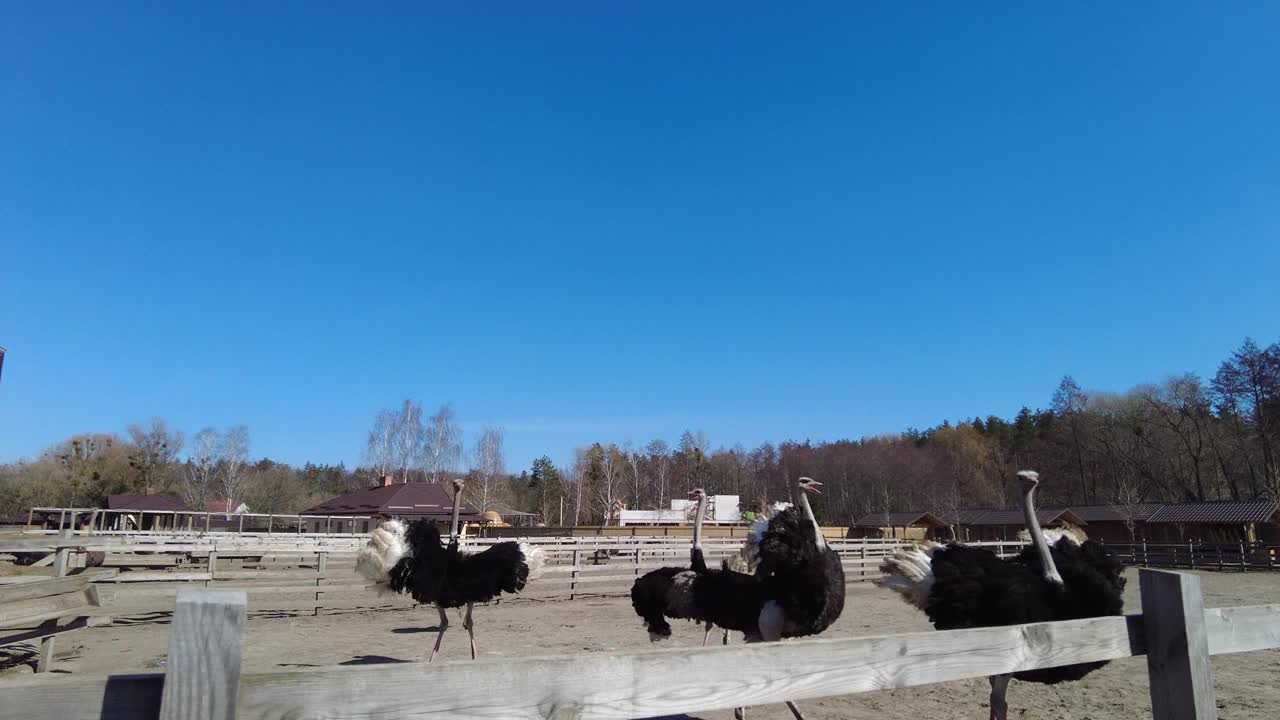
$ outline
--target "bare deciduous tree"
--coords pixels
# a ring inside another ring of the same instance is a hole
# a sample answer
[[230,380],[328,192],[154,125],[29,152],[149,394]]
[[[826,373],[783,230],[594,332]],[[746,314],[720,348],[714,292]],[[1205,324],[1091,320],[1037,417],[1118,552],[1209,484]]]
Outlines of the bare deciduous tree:
[[439,408],[436,414],[430,417],[426,425],[426,437],[423,455],[425,471],[432,482],[440,482],[444,474],[456,468],[462,452],[461,432],[457,424],[454,412],[450,404],[446,403]]
[[396,416],[392,411],[382,409],[376,414],[373,426],[369,433],[365,457],[365,461],[369,469],[379,478],[392,474],[395,462]]
[[653,477],[657,498],[656,507],[661,509],[666,507],[666,499],[671,470],[671,462],[670,449],[666,442],[660,439],[656,439],[648,443],[646,449],[653,472]]
[[134,423],[126,429],[134,446],[129,455],[130,465],[138,475],[136,485],[144,495],[151,495],[153,490],[161,492],[167,489],[173,478],[169,467],[181,450],[184,440],[182,432],[170,432],[163,418],[153,417],[148,428]]
[[228,429],[222,439],[219,453],[221,464],[221,491],[227,503],[227,512],[234,511],[241,498],[248,475],[248,463],[250,448],[249,429],[244,425],[237,425]]
[[183,496],[188,507],[203,510],[206,506],[215,479],[221,440],[218,432],[212,428],[204,428],[193,437],[191,451],[188,458],[183,486]]
[[482,430],[474,450],[473,469],[474,482],[467,485],[473,500],[481,512],[491,509],[497,499],[496,495],[503,484],[500,479],[505,475],[504,434],[503,429],[485,426]]
[[401,471],[401,483],[408,483],[410,469],[415,460],[423,454],[425,429],[422,420],[422,405],[406,399],[394,424],[394,452],[397,466]]

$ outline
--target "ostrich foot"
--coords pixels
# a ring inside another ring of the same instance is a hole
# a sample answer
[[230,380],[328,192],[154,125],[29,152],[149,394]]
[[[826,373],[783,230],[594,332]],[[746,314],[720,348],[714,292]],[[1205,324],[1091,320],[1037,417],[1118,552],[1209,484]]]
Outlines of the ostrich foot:
[[790,701],[785,702],[786,707],[790,710],[796,720],[805,720],[803,715],[795,704]]

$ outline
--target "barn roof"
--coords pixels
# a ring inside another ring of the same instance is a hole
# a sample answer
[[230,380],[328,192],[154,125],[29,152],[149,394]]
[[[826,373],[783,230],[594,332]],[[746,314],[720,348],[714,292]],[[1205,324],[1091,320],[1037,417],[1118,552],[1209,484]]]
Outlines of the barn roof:
[[160,511],[173,511],[186,512],[191,510],[172,498],[162,495],[148,495],[119,494],[107,496],[106,509],[115,510]]
[[1123,522],[1126,515],[1131,515],[1134,520],[1140,522],[1146,521],[1165,505],[1158,503],[1139,503],[1130,506],[1092,505],[1073,505],[1068,508],[1086,522]]
[[972,525],[992,511],[983,507],[976,509],[962,509],[950,512],[944,511],[938,514],[940,518],[945,523],[949,525],[953,524],[962,525]]
[[1267,499],[1240,501],[1205,501],[1162,506],[1146,521],[1150,523],[1168,523],[1243,524],[1269,521],[1275,518],[1280,511],[1280,503]]
[[[331,499],[319,505],[303,511],[301,515],[383,515],[405,517],[422,517],[427,516],[450,517],[452,508],[452,499],[443,486],[431,483],[396,483],[362,490]],[[470,506],[463,505],[461,512],[462,519],[470,521],[482,519],[480,513]]]
[[[1022,509],[996,509],[988,510],[978,518],[960,522],[964,525],[986,526],[1020,525],[1024,523],[1023,513]],[[1085,521],[1069,509],[1059,509],[1043,508],[1037,510],[1037,518],[1040,523],[1047,526],[1059,522],[1065,522],[1079,526],[1087,525]]]
[[855,527],[877,528],[882,527],[906,527],[921,524],[929,527],[938,528],[946,527],[947,523],[931,512],[918,512],[909,512],[873,513],[865,516],[854,523]]

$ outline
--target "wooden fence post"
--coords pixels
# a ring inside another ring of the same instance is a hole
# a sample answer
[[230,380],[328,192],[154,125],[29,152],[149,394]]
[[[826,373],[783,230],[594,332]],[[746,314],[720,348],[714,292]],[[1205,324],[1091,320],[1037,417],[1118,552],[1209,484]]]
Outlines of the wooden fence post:
[[326,577],[327,561],[327,553],[322,551],[317,553],[318,557],[317,566],[317,572],[315,598],[315,606],[313,609],[313,616],[318,616],[320,607],[321,595],[323,591],[321,589],[323,579]]
[[570,594],[569,599],[572,600],[575,598],[576,586],[576,579],[579,575],[579,569],[580,551],[577,549],[573,549],[572,562],[573,568],[571,572],[571,577]]
[[862,561],[860,567],[860,581],[865,583],[866,577],[866,565],[865,561],[867,557],[866,545],[864,543],[860,549],[860,560]]
[[216,578],[217,550],[215,549],[209,552],[208,561],[208,566],[209,580],[206,581],[205,587],[209,589]]
[[1140,569],[1139,574],[1152,708],[1154,720],[1217,720],[1217,710],[1199,576],[1151,569]]
[[[46,672],[52,666],[55,641],[55,637],[46,637],[41,640],[40,650],[37,660],[36,672]],[[54,566],[54,577],[58,578],[65,577],[67,573],[69,554],[69,548],[59,548],[56,552]],[[40,629],[46,631],[52,631],[57,629],[59,622],[56,618],[41,623]]]
[[246,622],[247,600],[245,591],[184,591],[178,592],[171,634],[160,712],[160,720],[235,720],[240,678],[242,638]]

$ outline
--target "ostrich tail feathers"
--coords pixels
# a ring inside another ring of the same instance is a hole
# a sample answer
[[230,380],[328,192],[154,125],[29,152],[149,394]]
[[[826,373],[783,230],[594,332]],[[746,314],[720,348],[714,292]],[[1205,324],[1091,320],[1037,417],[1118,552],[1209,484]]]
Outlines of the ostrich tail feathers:
[[934,578],[932,567],[932,558],[935,552],[943,547],[938,543],[928,541],[897,550],[880,565],[880,569],[886,576],[874,582],[879,586],[890,589],[902,595],[905,600],[921,610],[925,609]]
[[367,580],[380,586],[385,586],[390,580],[390,572],[400,560],[410,553],[406,541],[406,525],[397,519],[383,523],[374,530],[368,543],[356,556],[356,571]]
[[542,548],[526,543],[520,543],[518,547],[522,554],[528,570],[526,582],[534,581],[540,574],[546,562],[546,553]]

